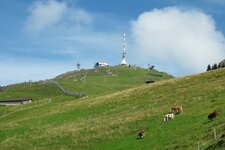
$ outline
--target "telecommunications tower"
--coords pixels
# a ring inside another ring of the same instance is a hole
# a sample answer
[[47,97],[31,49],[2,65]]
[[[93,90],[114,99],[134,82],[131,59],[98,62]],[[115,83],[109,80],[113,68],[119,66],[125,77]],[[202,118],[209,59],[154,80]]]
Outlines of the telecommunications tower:
[[126,40],[125,33],[123,33],[123,49],[122,58],[121,65],[123,65],[127,66],[128,65],[126,61]]

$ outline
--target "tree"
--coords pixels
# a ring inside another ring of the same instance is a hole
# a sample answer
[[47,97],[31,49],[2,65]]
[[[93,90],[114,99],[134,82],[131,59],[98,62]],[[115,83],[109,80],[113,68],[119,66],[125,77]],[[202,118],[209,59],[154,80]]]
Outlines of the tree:
[[225,67],[225,63],[222,63],[221,67],[224,68]]
[[207,67],[207,71],[212,70],[210,63]]
[[218,65],[218,68],[222,68],[222,64],[220,62]]
[[154,69],[155,66],[153,65],[148,64],[148,69],[150,70]]
[[217,69],[218,69],[218,67],[216,63],[212,66],[212,70]]
[[80,69],[80,65],[82,64],[78,63],[76,64],[77,68],[78,72]]
[[221,68],[224,68],[225,66],[225,61],[223,61],[219,63]]

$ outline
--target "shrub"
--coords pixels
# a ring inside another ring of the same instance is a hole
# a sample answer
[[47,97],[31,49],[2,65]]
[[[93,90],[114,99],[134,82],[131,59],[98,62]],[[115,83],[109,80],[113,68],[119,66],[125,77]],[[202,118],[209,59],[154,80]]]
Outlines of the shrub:
[[207,67],[207,71],[208,71],[212,69],[210,63]]

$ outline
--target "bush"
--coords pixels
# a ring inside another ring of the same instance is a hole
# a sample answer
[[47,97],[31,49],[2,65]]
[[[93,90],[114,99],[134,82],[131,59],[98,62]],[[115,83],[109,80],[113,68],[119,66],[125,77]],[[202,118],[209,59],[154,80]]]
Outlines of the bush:
[[207,71],[208,71],[212,69],[210,63],[207,67]]
[[212,70],[217,69],[218,69],[218,65],[216,63],[212,66]]

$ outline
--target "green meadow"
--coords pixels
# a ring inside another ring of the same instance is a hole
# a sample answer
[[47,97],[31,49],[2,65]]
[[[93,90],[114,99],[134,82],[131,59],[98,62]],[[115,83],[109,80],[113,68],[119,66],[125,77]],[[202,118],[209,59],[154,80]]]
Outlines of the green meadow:
[[[17,150],[34,149],[40,150],[57,149],[100,149],[104,150],[113,149],[141,149],[162,150],[185,149],[189,150],[197,149],[199,144],[200,149],[225,149],[225,69],[214,70],[199,74],[176,78],[174,78],[166,73],[155,70],[148,70],[141,68],[130,68],[122,66],[116,66],[114,67],[93,69],[87,70],[73,71],[56,77],[54,80],[58,82],[65,90],[77,92],[85,92],[87,96],[81,97],[76,97],[65,95],[53,84],[46,81],[30,82],[12,85],[5,87],[3,92],[0,93],[0,98],[5,99],[27,97],[33,97],[33,103],[15,106],[0,106],[0,149],[6,150],[13,149]],[[168,122],[163,122],[164,115],[169,112],[172,105],[179,105],[183,106],[184,113],[176,115],[174,119]],[[209,121],[207,117],[209,113],[216,110],[220,115],[213,121]],[[51,102],[41,105],[34,103],[46,98],[51,98]],[[137,135],[140,130],[145,130],[145,138],[139,139]],[[153,80],[156,82],[149,84],[145,84],[145,80]]]

